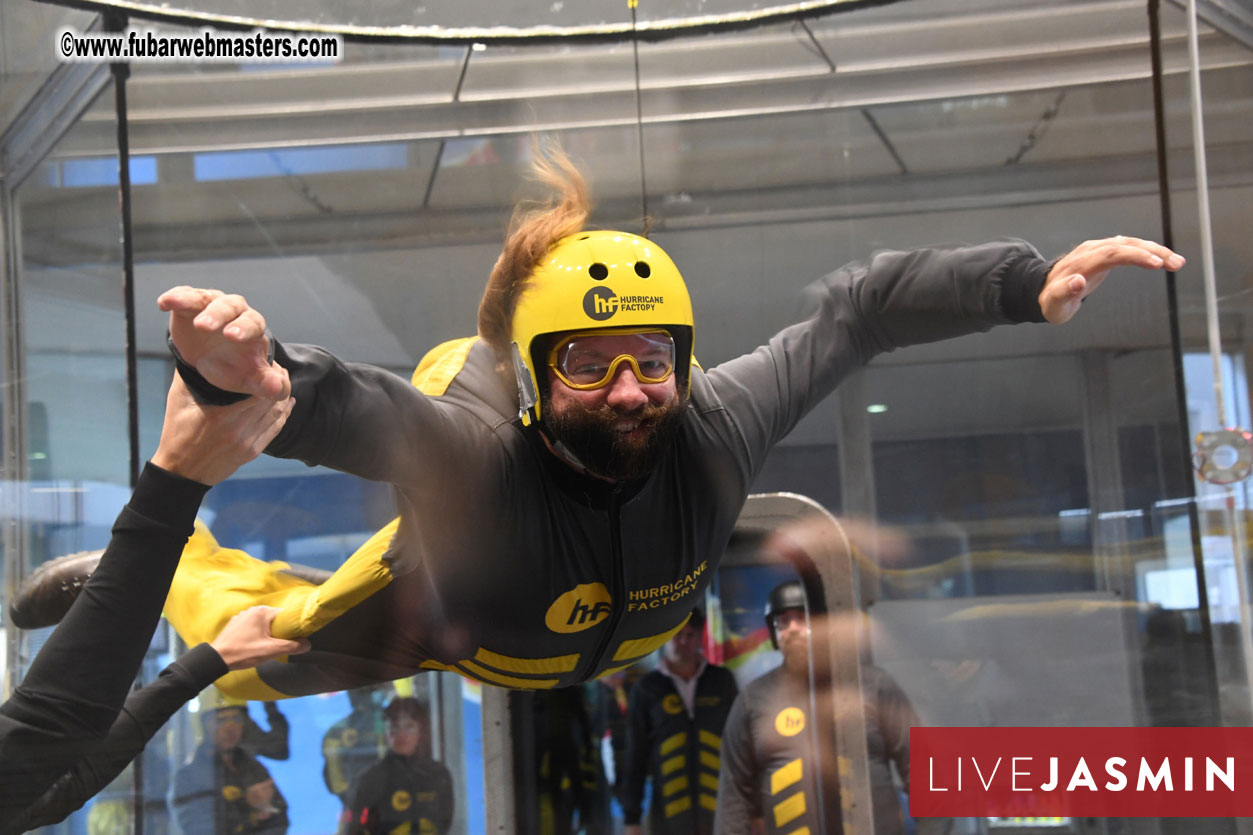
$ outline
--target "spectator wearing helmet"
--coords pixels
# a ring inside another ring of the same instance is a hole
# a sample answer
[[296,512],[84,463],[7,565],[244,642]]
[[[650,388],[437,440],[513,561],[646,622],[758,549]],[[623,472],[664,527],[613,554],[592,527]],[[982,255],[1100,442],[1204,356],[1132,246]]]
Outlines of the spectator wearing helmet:
[[161,295],[179,372],[206,403],[222,403],[249,396],[296,398],[293,416],[266,452],[394,484],[399,516],[318,587],[205,539],[189,544],[166,610],[183,639],[192,643],[220,622],[222,581],[281,603],[275,634],[311,636],[314,651],[290,664],[272,663],[220,683],[236,695],[264,700],[393,679],[424,669],[450,669],[497,687],[544,689],[584,682],[644,658],[676,633],[718,565],[748,491],[771,449],[846,376],[882,352],[1017,322],[1066,322],[1114,266],[1178,269],[1183,259],[1154,242],[1122,237],[1087,242],[1053,262],[1020,240],[965,248],[891,252],[834,271],[811,286],[806,314],[759,349],[704,371],[692,360],[696,331],[686,284],[673,261],[656,242],[624,232],[588,231],[589,200],[582,174],[562,154],[551,154],[536,164],[558,199],[542,209],[519,215],[492,271],[478,312],[479,337],[449,342],[427,355],[410,382],[375,367],[343,362],[320,348],[279,343],[267,335],[264,317],[240,296],[185,286]]
[[453,817],[455,797],[451,775],[446,766],[431,759],[429,709],[412,697],[395,697],[383,710],[388,751],[381,760],[363,772],[352,785],[340,830],[342,835],[383,835],[395,832],[407,832],[416,835],[443,835],[448,832]]
[[289,825],[287,802],[276,786],[268,770],[242,745],[247,719],[247,705],[211,689],[201,698],[202,708],[200,712],[203,736],[190,761],[175,773],[173,792],[173,809],[183,835],[285,835]]
[[[746,685],[729,714],[724,740],[716,830],[719,835],[746,835],[753,832],[780,833],[840,831],[841,810],[838,777],[824,775],[824,786],[818,784],[809,662],[810,624],[803,584],[793,580],[775,587],[769,595],[764,617],[774,647],[782,652],[783,664]],[[881,669],[865,663],[861,671],[875,835],[901,835],[906,829],[891,770],[894,765],[901,784],[908,790],[909,770],[909,728],[920,722],[910,702],[897,683]],[[818,810],[820,803],[825,810],[826,830],[819,823]]]
[[703,656],[704,613],[694,608],[687,622],[664,647],[659,667],[643,677],[632,690],[628,714],[627,747],[622,790],[626,835],[640,835],[645,783],[651,779],[652,789],[649,817],[651,835],[709,835],[713,832],[723,727],[738,691],[734,676],[724,667],[709,664]]

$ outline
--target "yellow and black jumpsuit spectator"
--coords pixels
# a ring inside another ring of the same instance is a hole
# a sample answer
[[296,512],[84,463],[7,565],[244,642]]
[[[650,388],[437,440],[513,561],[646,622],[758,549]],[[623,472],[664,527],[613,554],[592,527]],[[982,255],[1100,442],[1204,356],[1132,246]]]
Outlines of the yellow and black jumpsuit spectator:
[[733,675],[725,668],[707,663],[702,652],[704,615],[696,608],[680,631],[665,646],[659,667],[642,678],[632,690],[628,712],[627,751],[620,783],[627,835],[639,835],[646,780],[651,779],[650,835],[709,835],[713,832],[723,729],[738,690]]
[[359,776],[349,791],[349,800],[340,831],[344,835],[443,835],[448,832],[453,818],[455,797],[451,775],[445,766],[433,760],[427,752],[429,737],[429,712],[425,705],[412,697],[396,697],[383,709],[388,750],[382,759]]
[[246,706],[228,704],[203,711],[204,740],[196,750],[190,762],[175,773],[173,803],[176,818],[183,835],[286,835],[289,824],[287,801],[276,787],[268,771],[254,756],[241,746],[246,720]]
[[[783,664],[746,685],[729,715],[725,732],[716,826],[716,835],[837,835],[843,830],[838,777],[829,768],[818,780],[809,673],[809,627],[803,586],[795,581],[780,585],[770,593],[765,617],[774,645],[783,652]],[[909,785],[909,728],[920,721],[902,689],[885,671],[863,664],[861,672],[875,835],[903,835],[905,829],[901,807],[891,770],[894,766],[904,787]],[[937,827],[921,831],[944,832],[947,823],[932,818]]]
[[385,692],[383,687],[372,686],[347,691],[352,708],[351,712],[331,726],[323,736],[322,747],[324,761],[323,778],[328,791],[337,796],[347,805],[349,788],[360,774],[376,763],[387,751],[381,702],[376,700],[377,694]]

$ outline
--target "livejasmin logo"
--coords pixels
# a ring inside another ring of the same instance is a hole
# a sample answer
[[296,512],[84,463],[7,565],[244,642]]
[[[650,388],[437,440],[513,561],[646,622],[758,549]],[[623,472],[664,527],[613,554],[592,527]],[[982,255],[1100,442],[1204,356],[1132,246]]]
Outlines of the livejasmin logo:
[[[1036,770],[1036,757],[1009,757],[1011,764],[1002,770],[1006,757],[997,757],[985,778],[984,771],[989,765],[969,756],[966,774],[973,770],[985,791],[990,791],[999,771],[1002,780],[1009,779],[1011,792],[1027,792],[1035,790],[1050,792],[1058,790],[1061,784],[1060,757],[1049,757],[1046,765],[1048,780],[1037,784],[1031,781],[1038,779],[1040,772]],[[1181,772],[1183,791],[1193,791],[1195,771],[1192,757],[1182,757],[1182,765],[1166,757],[1155,767],[1144,757],[1140,758],[1135,790],[1175,791],[1174,775]],[[1065,765],[1069,775],[1064,791],[1071,792],[1081,789],[1093,791],[1124,791],[1129,784],[1126,772],[1128,761],[1122,757],[1110,757],[1105,760],[1104,771],[1111,779],[1099,786],[1085,758],[1080,756],[1077,763]],[[1227,757],[1223,766],[1206,756],[1204,769],[1205,791],[1213,792],[1217,780],[1230,791],[1235,791],[1235,757]],[[948,792],[950,787],[936,785],[934,758],[929,758],[930,792]],[[963,791],[963,757],[956,760],[956,791]]]
[[1237,817],[1253,815],[1253,729],[1247,728],[915,728],[911,730],[911,809],[920,817],[993,816],[1146,817]]

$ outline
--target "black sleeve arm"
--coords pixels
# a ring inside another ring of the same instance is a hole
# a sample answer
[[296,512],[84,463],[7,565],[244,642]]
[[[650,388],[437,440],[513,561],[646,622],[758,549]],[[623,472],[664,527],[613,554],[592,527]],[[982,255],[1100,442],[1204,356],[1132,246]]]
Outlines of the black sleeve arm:
[[259,725],[250,719],[245,727],[244,746],[256,755],[275,760],[287,760],[290,755],[289,743],[290,725],[287,719],[279,710],[275,702],[265,702],[264,706],[269,726],[269,731],[263,731]]
[[[109,732],[131,688],[158,621],[174,573],[207,486],[176,476],[149,463],[141,474],[131,498],[114,523],[111,539],[94,573],[31,666],[23,682],[0,710],[0,783],[5,789],[0,805],[0,820],[28,807],[77,761],[85,750]],[[82,689],[84,679],[93,682],[89,690]]]
[[168,719],[201,690],[228,671],[225,663],[210,645],[201,643],[162,671],[157,680],[130,695],[105,739],[95,745],[33,805],[29,825],[33,827],[47,826],[62,821],[112,781],[141,751]]

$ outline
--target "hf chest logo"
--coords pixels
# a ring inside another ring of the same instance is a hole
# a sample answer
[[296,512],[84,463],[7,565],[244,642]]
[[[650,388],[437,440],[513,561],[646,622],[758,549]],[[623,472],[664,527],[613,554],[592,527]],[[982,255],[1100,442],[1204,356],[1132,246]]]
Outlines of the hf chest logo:
[[787,707],[776,716],[775,725],[776,730],[781,736],[790,737],[798,734],[805,728],[805,715],[801,709],[794,707]]
[[605,584],[597,583],[581,584],[557,598],[546,613],[545,622],[550,631],[566,634],[583,631],[596,625],[608,618],[611,610],[611,599]]

